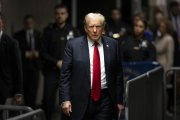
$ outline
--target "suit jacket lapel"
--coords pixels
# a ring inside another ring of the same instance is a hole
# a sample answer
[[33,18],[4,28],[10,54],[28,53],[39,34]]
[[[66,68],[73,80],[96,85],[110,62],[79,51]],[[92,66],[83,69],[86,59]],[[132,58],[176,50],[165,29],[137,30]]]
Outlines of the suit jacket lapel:
[[89,83],[91,79],[90,70],[90,62],[89,51],[88,42],[86,36],[85,36],[81,43],[82,57],[84,58],[82,58],[84,62],[84,64],[86,71]]
[[[5,41],[5,37],[3,33],[1,37],[1,41],[0,41],[0,56],[2,56],[0,57],[2,59],[4,54],[3,54],[4,52],[3,51],[4,51],[5,44],[7,44],[5,43],[6,41]],[[1,57],[2,57],[2,58]]]
[[105,37],[102,37],[102,39],[102,40],[104,52],[104,56],[105,68],[106,75],[106,79],[108,82],[109,74],[110,60],[110,49],[109,51],[110,47],[110,46],[107,40],[103,38]]

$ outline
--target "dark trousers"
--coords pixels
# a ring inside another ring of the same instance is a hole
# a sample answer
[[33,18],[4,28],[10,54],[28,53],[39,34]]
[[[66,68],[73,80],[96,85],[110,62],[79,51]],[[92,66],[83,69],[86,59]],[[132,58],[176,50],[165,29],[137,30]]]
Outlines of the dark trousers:
[[56,94],[58,87],[58,83],[60,79],[60,72],[56,71],[51,71],[53,72],[45,73],[44,76],[44,91],[43,102],[43,106],[42,106],[44,110],[46,115],[46,119],[49,120],[51,120],[52,114],[55,109]]
[[24,102],[25,106],[28,106],[34,109],[36,108],[36,104],[35,104],[37,92],[38,83],[39,79],[39,70],[37,70],[34,68],[26,67],[23,72],[24,72],[23,76],[24,76],[23,86],[24,98]]
[[98,102],[94,102],[91,97],[90,95],[90,97],[87,109],[84,117],[83,120],[114,120],[116,118],[116,114],[115,110],[116,111],[111,100],[107,89],[103,90],[101,92],[101,97],[99,101]]

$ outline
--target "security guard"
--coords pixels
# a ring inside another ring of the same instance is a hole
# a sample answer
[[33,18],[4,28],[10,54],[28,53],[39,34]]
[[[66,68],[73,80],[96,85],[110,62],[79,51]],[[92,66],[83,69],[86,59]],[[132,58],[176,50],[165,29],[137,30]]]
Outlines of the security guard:
[[110,19],[109,19],[106,29],[106,33],[108,36],[120,41],[124,39],[123,38],[127,35],[128,31],[128,27],[126,23],[122,21],[122,16],[121,11],[117,8],[113,8],[111,11]]
[[147,22],[145,20],[141,19],[134,23],[134,30],[133,28],[134,34],[122,42],[122,55],[123,61],[127,62],[138,61],[152,61],[156,60],[156,51],[154,45],[144,36],[144,32],[147,27]]
[[42,38],[42,46],[41,53],[43,64],[44,84],[44,88],[43,107],[44,109],[46,114],[47,120],[51,120],[52,113],[54,109],[55,103],[56,92],[58,87],[58,82],[60,78],[59,76],[62,63],[62,59],[65,45],[66,45],[67,41],[75,37],[79,36],[79,32],[74,28],[66,22],[68,18],[68,10],[66,6],[62,4],[55,6],[55,16],[56,22],[53,24],[49,24],[44,30],[44,32]]

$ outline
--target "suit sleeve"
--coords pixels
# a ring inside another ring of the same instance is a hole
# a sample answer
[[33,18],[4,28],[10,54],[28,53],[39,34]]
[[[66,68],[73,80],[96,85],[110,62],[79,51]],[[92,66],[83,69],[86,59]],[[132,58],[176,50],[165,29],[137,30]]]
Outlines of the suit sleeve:
[[123,72],[121,60],[121,56],[119,46],[117,43],[117,55],[116,53],[117,57],[117,66],[118,66],[116,70],[117,75],[116,80],[116,87],[117,93],[116,91],[117,95],[117,100],[118,104],[122,104],[123,105],[124,91],[124,85],[123,76]]
[[23,82],[22,77],[22,66],[21,55],[18,42],[14,40],[12,45],[11,54],[12,52],[11,56],[12,54],[12,60],[11,58],[12,62],[11,60],[12,65],[13,81],[13,91],[14,93],[12,94],[22,94],[22,80]]
[[63,62],[62,65],[61,74],[61,78],[59,83],[60,97],[60,102],[69,101],[70,101],[70,83],[71,79],[72,65],[73,55],[73,51],[72,49],[70,39],[70,41],[67,42],[64,52]]

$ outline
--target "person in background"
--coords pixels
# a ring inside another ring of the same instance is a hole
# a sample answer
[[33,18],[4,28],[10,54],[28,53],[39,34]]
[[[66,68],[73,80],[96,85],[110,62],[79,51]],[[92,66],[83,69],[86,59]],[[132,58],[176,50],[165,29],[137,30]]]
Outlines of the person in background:
[[154,12],[154,16],[153,14],[154,18],[153,17],[154,21],[153,26],[150,26],[153,28],[151,28],[153,32],[153,35],[154,39],[157,37],[161,36],[161,34],[158,28],[158,27],[162,20],[163,21],[165,19],[167,19],[164,12],[158,9]]
[[[173,28],[173,35],[172,33],[174,40],[175,47],[174,54],[174,66],[176,67],[180,67],[180,61],[179,63],[180,59],[180,2],[178,1],[172,1],[171,3],[170,1],[169,8],[169,18],[172,24]],[[180,72],[178,72],[176,78],[176,83],[177,87],[176,85],[177,91],[177,98],[180,98],[179,95],[180,97]]]
[[[172,29],[173,27],[172,34],[174,41],[175,45],[174,48],[175,46],[174,55],[174,66],[180,66],[180,61],[179,63],[180,59],[180,55],[179,57],[180,51],[180,3],[179,5],[178,1],[172,1],[169,5],[169,11],[170,9],[169,14],[169,18],[172,24]],[[180,75],[178,75],[179,80],[180,79]]]
[[128,27],[126,23],[122,21],[122,15],[121,11],[117,8],[113,8],[111,11],[110,19],[107,24],[107,27],[106,34],[111,37],[115,39],[119,40],[127,35],[128,29]]
[[170,9],[169,16],[170,20],[172,23],[173,30],[176,32],[176,35],[180,46],[180,3],[177,1],[172,1],[170,4],[169,9],[170,7],[169,11]]
[[164,20],[159,24],[158,28],[161,34],[161,36],[158,36],[155,41],[155,45],[157,53],[157,61],[163,66],[165,71],[169,70],[173,65],[173,61],[174,55],[173,57],[174,47],[174,42],[173,38],[171,34],[171,29],[170,22],[168,20]]
[[45,28],[42,37],[41,57],[42,59],[43,65],[44,85],[44,89],[43,106],[43,110],[44,108],[46,114],[47,120],[51,120],[51,117],[53,112],[55,108],[55,102],[56,94],[58,87],[58,83],[60,79],[60,77],[59,76],[62,65],[62,60],[63,56],[64,48],[67,42],[68,41],[78,36],[79,36],[79,34],[78,30],[73,27],[67,22],[69,14],[68,13],[68,9],[65,4],[60,4],[55,6],[55,23],[51,24],[50,24],[46,27]]
[[105,20],[104,16],[99,13],[88,13],[85,17],[84,24],[84,28],[87,34],[87,35],[68,41],[67,46],[66,44],[63,60],[61,75],[61,80],[59,81],[60,91],[60,105],[65,115],[70,117],[70,120],[110,120],[114,119],[117,120],[118,116],[118,112],[120,112],[124,109],[123,102],[123,94],[124,86],[123,79],[121,62],[120,57],[118,46],[118,42],[111,38],[103,36],[103,33],[105,25]]
[[140,19],[134,22],[133,29],[133,35],[128,37],[125,41],[122,42],[122,47],[121,45],[122,51],[122,57],[123,61],[127,62],[138,61],[155,61],[156,59],[156,51],[154,46],[144,35],[144,33],[147,27],[147,22],[144,20],[140,18]]
[[[144,31],[144,36],[149,42],[153,42],[154,41],[153,37],[153,33],[149,27],[148,22],[146,17],[146,13],[142,11],[141,11],[137,13],[133,16],[132,21],[132,25],[133,27],[135,23],[140,20],[146,20],[147,22],[146,21],[147,25],[147,26],[145,30]],[[135,32],[131,31],[131,35],[133,35],[133,33]]]
[[29,106],[35,109],[36,107],[36,103],[35,105],[36,99],[37,89],[38,85],[40,70],[40,59],[39,55],[40,43],[40,33],[34,28],[35,24],[34,18],[33,16],[29,14],[24,17],[24,28],[14,34],[14,37],[19,43],[22,54],[23,74],[23,83],[24,89],[23,87],[24,97],[24,104],[27,106]]
[[[171,31],[172,31],[170,22],[167,19],[162,21],[161,22],[158,27],[159,30],[161,34],[161,36],[157,37],[155,41],[155,45],[157,53],[157,61],[163,66],[165,73],[173,66],[174,52],[174,41],[172,35],[171,36]],[[168,99],[167,108],[168,112],[167,110],[168,115],[172,114],[173,100],[173,87],[168,88],[167,90],[168,94]],[[166,77],[167,81],[166,80],[167,84],[172,85],[173,83],[171,74],[168,74],[167,79]]]
[[[157,37],[161,37],[161,33],[159,29],[159,23],[160,25],[162,21],[167,20],[169,19],[166,17],[164,12],[159,9],[157,9],[154,14],[154,26],[152,26],[152,28],[154,39],[159,38]],[[180,65],[179,61],[180,61],[179,53],[180,54],[179,46],[178,42],[177,35],[176,31],[173,29],[172,29],[169,34],[171,34],[172,38],[173,36],[174,44],[174,51],[173,55],[174,53],[173,57],[174,55],[173,62],[173,66],[178,66]]]
[[[0,12],[0,104],[3,105],[4,105],[8,97],[9,98],[13,98],[14,101],[16,105],[20,105],[23,103],[22,88],[22,65],[20,51],[18,42],[10,37],[4,33],[3,28],[4,26],[2,14]],[[1,116],[0,118],[1,120]]]

